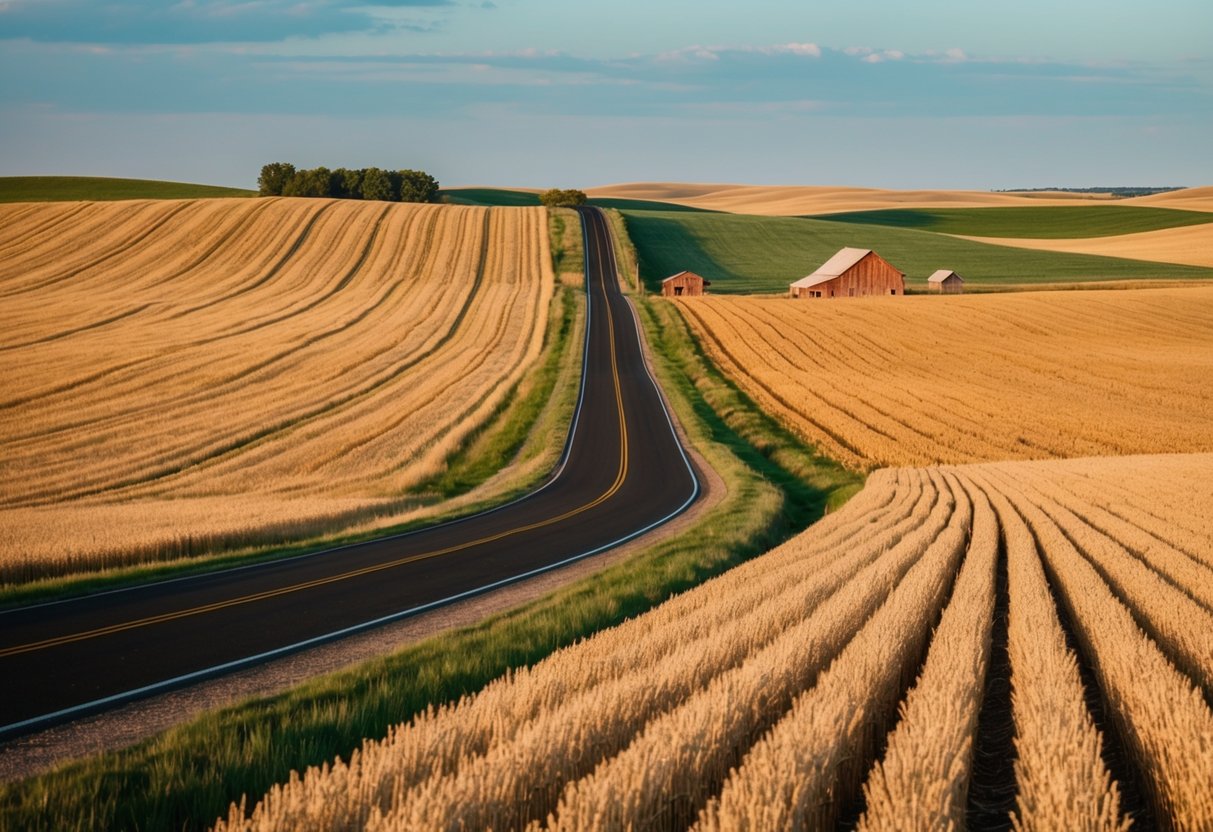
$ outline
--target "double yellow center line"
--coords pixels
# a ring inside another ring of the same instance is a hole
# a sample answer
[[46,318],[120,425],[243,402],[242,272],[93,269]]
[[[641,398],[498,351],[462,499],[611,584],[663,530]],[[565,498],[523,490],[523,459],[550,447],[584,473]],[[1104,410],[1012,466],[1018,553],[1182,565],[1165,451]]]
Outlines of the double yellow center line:
[[614,321],[605,284],[605,270],[601,243],[596,249],[596,258],[600,272],[604,275],[602,292],[607,321],[610,360],[619,423],[620,459],[616,478],[607,490],[590,502],[556,516],[458,544],[322,578],[175,611],[0,649],[0,658],[17,655],[86,640],[260,601],[389,570],[405,565],[450,554],[562,522],[594,508],[612,497],[621,487],[626,479],[629,465],[629,444],[617,357]]

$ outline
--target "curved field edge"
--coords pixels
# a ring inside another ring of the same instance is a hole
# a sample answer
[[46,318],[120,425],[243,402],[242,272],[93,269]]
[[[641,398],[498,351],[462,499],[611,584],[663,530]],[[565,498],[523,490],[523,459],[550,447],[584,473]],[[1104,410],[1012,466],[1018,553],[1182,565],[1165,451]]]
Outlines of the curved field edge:
[[1088,254],[1067,254],[980,243],[931,231],[869,224],[850,224],[815,218],[777,217],[622,208],[627,229],[639,255],[640,274],[647,289],[657,292],[661,279],[684,269],[694,271],[713,281],[712,294],[787,292],[788,283],[813,271],[844,245],[874,249],[904,272],[909,291],[926,291],[926,278],[938,268],[955,269],[965,277],[967,290],[1011,288],[1030,285],[1139,280],[1207,280],[1213,278],[1212,269]]
[[214,712],[133,747],[80,760],[34,778],[0,786],[0,829],[200,828],[210,824],[244,794],[258,795],[296,770],[350,754],[365,738],[383,736],[390,727],[425,709],[475,692],[510,669],[532,664],[556,650],[652,608],[664,600],[773,547],[862,489],[862,477],[817,454],[763,412],[709,362],[676,310],[668,304],[637,299],[637,311],[653,354],[656,374],[689,440],[722,479],[727,493],[720,503],[685,531],[649,546],[634,556],[542,598],[472,626],[445,633],[353,669],[315,679],[290,692]]
[[1213,393],[1202,382],[1213,365],[1213,345],[1207,337],[1213,322],[1213,287],[1192,287],[1128,291],[1024,293],[954,297],[862,298],[817,304],[776,298],[708,297],[675,302],[725,373],[799,434],[845,464],[858,468],[1021,459],[1213,451],[1209,430]]
[[0,177],[0,202],[86,201],[100,201],[138,199],[168,199],[226,197],[257,197],[257,190],[171,181],[81,176],[24,176],[20,177]]
[[[332,547],[366,541],[464,517],[503,504],[531,490],[548,478],[558,461],[576,402],[581,372],[581,344],[584,321],[584,303],[579,292],[563,286],[553,294],[540,355],[533,366],[505,395],[485,421],[471,431],[446,459],[441,471],[415,485],[409,493],[416,502],[410,519],[352,531],[335,530],[282,544],[251,546],[192,557],[4,585],[0,585],[0,608],[107,590],[134,584],[218,570],[225,568],[321,551]],[[559,212],[548,212],[553,261],[559,265],[581,255],[580,225],[572,225],[569,233]]]
[[[1213,456],[1174,454],[880,470],[852,504],[770,552],[627,622],[506,677],[451,706],[426,711],[343,761],[301,773],[267,793],[249,817],[249,803],[238,804],[215,830],[350,829],[700,830],[867,829],[1081,829],[1123,832],[1130,820],[1146,828],[1209,829],[1213,819],[1207,784],[1213,776],[1213,715],[1207,703],[1213,654],[1199,645],[1213,623],[1208,609],[1156,576],[1132,554],[1161,522],[1178,548],[1158,543],[1137,556],[1170,572],[1194,555],[1187,589],[1208,588],[1210,528],[1183,498],[1213,486]],[[1140,776],[1153,816],[1136,796],[1121,802],[1121,785]],[[1114,530],[1099,505],[1112,505],[1126,517]],[[1186,670],[1175,660],[1188,651],[1197,662]],[[1009,678],[1013,697],[996,692]]]
[[877,225],[931,231],[937,233],[976,237],[1036,238],[1047,239],[1098,238],[1213,223],[1213,215],[1207,212],[1145,206],[1088,205],[1084,206],[1028,206],[972,208],[903,208],[816,215],[815,219],[848,224]]

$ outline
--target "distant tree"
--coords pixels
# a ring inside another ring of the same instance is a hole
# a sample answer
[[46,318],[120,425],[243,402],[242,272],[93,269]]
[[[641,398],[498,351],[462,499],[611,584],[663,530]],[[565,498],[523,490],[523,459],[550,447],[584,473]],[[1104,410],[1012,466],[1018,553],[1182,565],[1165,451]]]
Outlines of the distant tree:
[[341,198],[362,199],[362,171],[340,168],[333,171],[334,186],[332,190],[335,195]]
[[393,191],[391,179],[386,171],[376,167],[372,167],[361,170],[361,191],[363,199],[389,201],[393,200]]
[[259,180],[260,194],[306,197],[324,197],[388,201],[433,202],[438,197],[439,182],[424,171],[414,170],[389,171],[374,167],[356,170],[343,168],[331,170],[323,166],[311,169],[297,169],[290,163],[272,163],[263,166]]
[[583,191],[575,189],[550,189],[540,194],[539,198],[542,204],[548,207],[575,207],[586,204],[587,196]]
[[403,202],[418,202],[422,203],[436,201],[439,189],[439,183],[435,178],[423,171],[406,169],[395,172],[399,182],[398,199]]
[[328,168],[322,166],[316,168],[297,171],[288,183],[283,193],[288,196],[309,197],[331,197],[332,173]]
[[259,191],[262,196],[275,195],[282,195],[287,185],[296,173],[295,165],[288,163],[276,162],[263,165],[258,181]]

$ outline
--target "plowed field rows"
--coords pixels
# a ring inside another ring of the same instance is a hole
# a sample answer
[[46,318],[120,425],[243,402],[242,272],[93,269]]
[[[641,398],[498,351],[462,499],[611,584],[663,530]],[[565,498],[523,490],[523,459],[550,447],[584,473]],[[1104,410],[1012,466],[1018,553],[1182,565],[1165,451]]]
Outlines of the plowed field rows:
[[709,297],[680,304],[713,359],[755,399],[833,457],[855,468],[1213,450],[1213,288],[1179,288],[1132,291],[1055,292],[937,298],[864,298],[833,302],[794,302],[786,299]]
[[[475,696],[418,715],[344,761],[308,772],[269,792],[247,818],[237,806],[219,829],[686,829],[819,829],[847,819],[865,830],[946,828],[969,818],[982,828],[1121,829],[1135,817],[1151,818],[1164,828],[1195,830],[1213,827],[1213,676],[1208,634],[1213,631],[1213,525],[1192,504],[1213,499],[1213,454],[885,469],[873,474],[866,489],[843,508],[786,544],[627,623],[497,681]],[[1010,677],[1009,695],[990,684]]]
[[294,538],[398,512],[405,491],[440,468],[447,454],[496,407],[541,349],[552,283],[544,209],[512,210],[295,199],[23,204],[0,207],[0,474],[0,582]]

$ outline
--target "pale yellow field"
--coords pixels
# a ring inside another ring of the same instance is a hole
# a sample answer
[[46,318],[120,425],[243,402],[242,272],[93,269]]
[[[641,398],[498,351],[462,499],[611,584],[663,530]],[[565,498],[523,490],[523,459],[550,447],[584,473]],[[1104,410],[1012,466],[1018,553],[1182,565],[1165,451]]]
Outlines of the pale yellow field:
[[1213,186],[1203,186],[1183,189],[1182,190],[1134,198],[1129,204],[1145,205],[1149,206],[1202,211],[1213,211]]
[[[219,830],[466,829],[670,830],[832,828],[839,813],[864,794],[861,830],[963,828],[970,788],[982,802],[1011,788],[1012,801],[969,827],[1014,817],[1021,830],[1119,830],[1126,826],[1123,790],[1100,756],[1113,722],[1124,742],[1119,754],[1140,774],[1161,824],[1191,831],[1213,827],[1213,714],[1206,699],[1213,690],[1213,523],[1204,508],[1213,496],[1213,454],[881,470],[851,503],[778,548],[640,616],[496,681],[474,696],[416,715],[351,756],[291,778],[244,811],[235,806]],[[987,786],[971,785],[978,737],[1016,758],[1014,771]],[[1015,692],[997,721],[981,725],[986,672],[1006,674]],[[1069,627],[1107,703],[1101,716],[1089,712],[1083,680],[1063,627]],[[1007,609],[1005,667],[992,670],[996,609]]]
[[819,302],[769,298],[711,296],[679,303],[712,358],[759,403],[829,455],[854,468],[1004,460],[1213,450],[1213,287],[1123,291],[1047,292],[940,297],[864,298]]
[[447,454],[494,409],[540,351],[553,284],[544,209],[513,210],[295,199],[0,205],[0,436],[4,451],[0,484],[0,578],[12,580],[295,538],[393,515],[405,506],[404,492],[441,467]]
[[768,216],[821,214],[908,207],[953,208],[1093,204],[1126,205],[1149,205],[1213,211],[1213,188],[1197,188],[1149,197],[1115,200],[1099,194],[1069,194],[1062,192],[1013,193],[1007,192],[928,190],[897,190],[832,186],[766,186],[677,183],[625,183],[586,190],[591,197],[608,197],[662,201],[706,209]]
[[1139,205],[1213,211],[1213,187],[1192,188],[1170,193],[1124,199],[1110,199],[1106,194],[1083,194],[1059,192],[1006,192],[927,190],[897,190],[832,186],[761,186],[726,184],[668,183],[623,183],[586,190],[589,196],[663,201],[705,209],[768,216],[789,216],[914,207],[935,208],[969,208],[1007,206],[1071,205],[1080,204]]
[[991,238],[957,235],[966,239],[998,245],[1061,252],[1101,255],[1198,266],[1213,266],[1213,223],[1096,238],[1070,239]]

